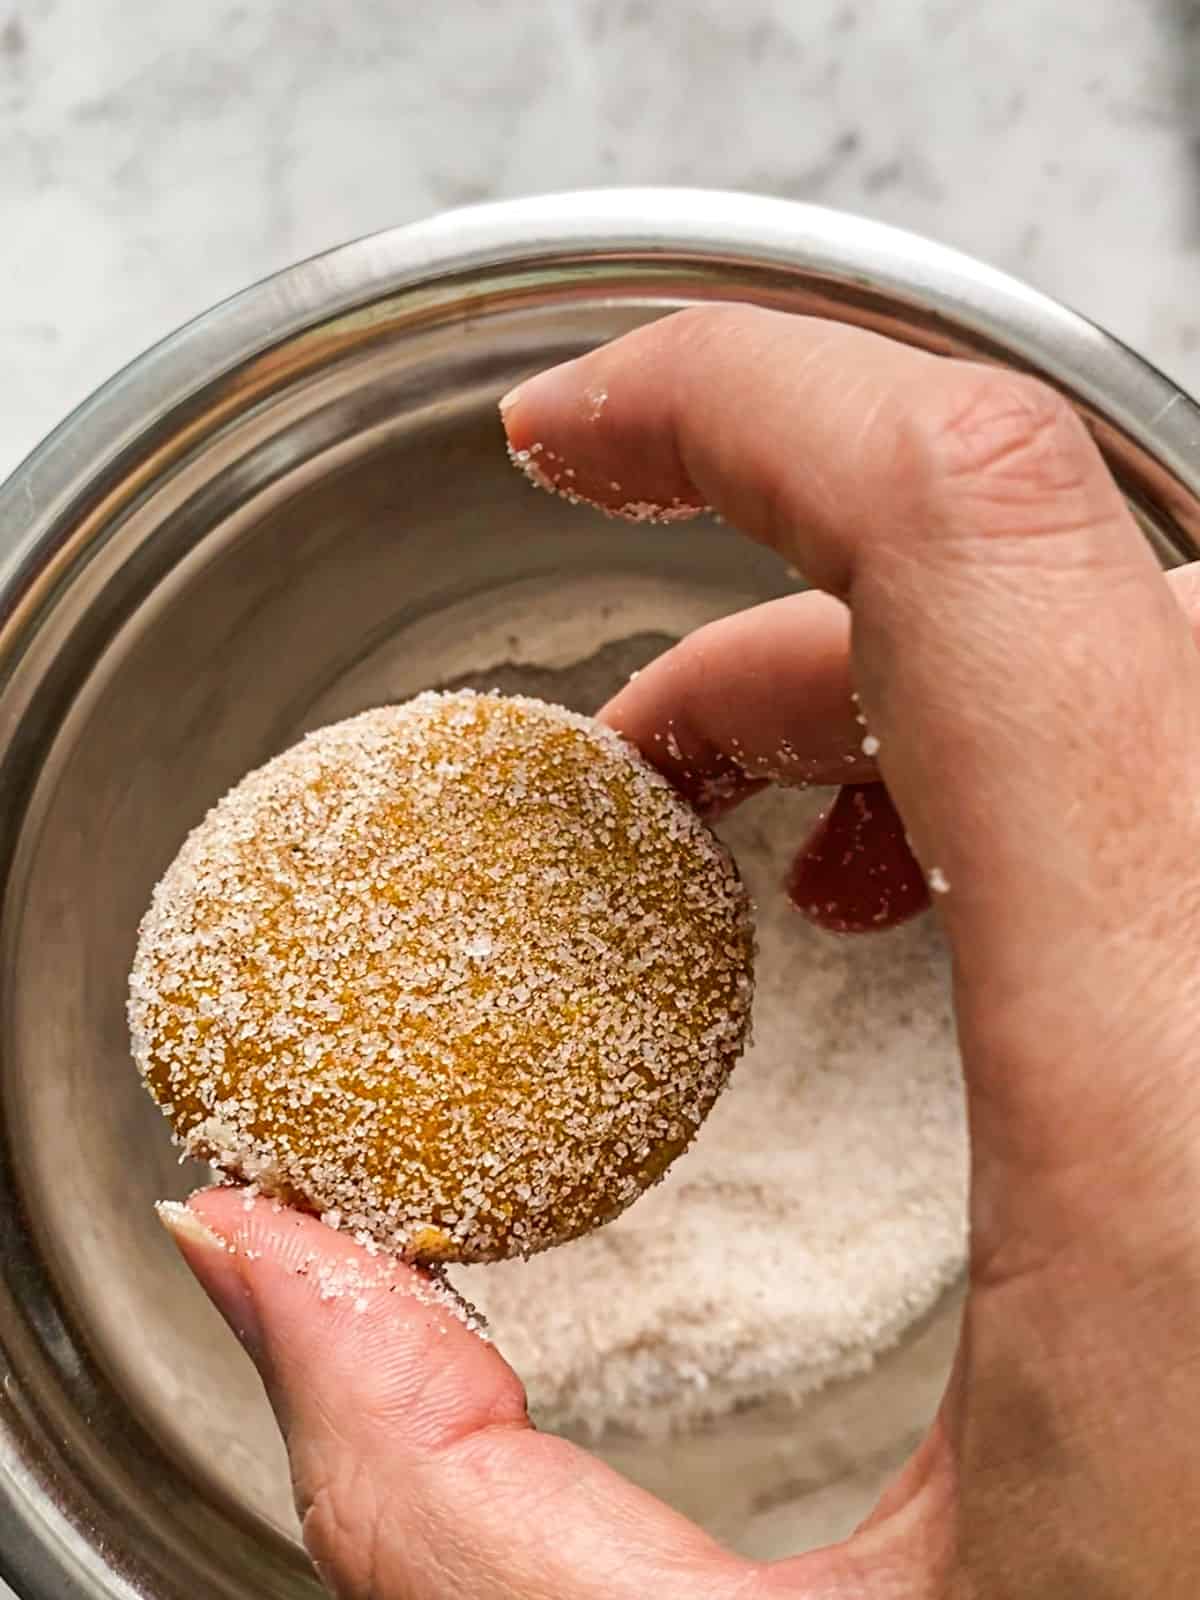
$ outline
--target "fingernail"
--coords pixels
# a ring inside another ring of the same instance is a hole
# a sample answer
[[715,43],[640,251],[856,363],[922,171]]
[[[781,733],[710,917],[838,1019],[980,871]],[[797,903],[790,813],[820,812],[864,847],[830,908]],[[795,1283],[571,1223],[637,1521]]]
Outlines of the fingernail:
[[159,1219],[200,1284],[252,1358],[257,1364],[262,1348],[262,1332],[254,1296],[243,1271],[243,1262],[236,1245],[223,1238],[187,1205],[176,1202],[159,1202],[155,1208]]
[[526,387],[526,383],[522,382],[508,391],[499,401],[499,411],[502,421],[507,421],[508,414],[517,403]]
[[181,1246],[186,1245],[202,1249],[214,1249],[224,1252],[228,1248],[224,1240],[214,1231],[186,1204],[174,1201],[163,1201],[156,1204],[155,1209],[158,1219],[173,1240]]
[[575,386],[572,376],[575,366],[575,361],[567,361],[530,376],[509,390],[498,403],[502,421],[507,425],[511,414],[518,404],[528,406],[533,402],[535,413],[539,406],[556,407],[571,396]]

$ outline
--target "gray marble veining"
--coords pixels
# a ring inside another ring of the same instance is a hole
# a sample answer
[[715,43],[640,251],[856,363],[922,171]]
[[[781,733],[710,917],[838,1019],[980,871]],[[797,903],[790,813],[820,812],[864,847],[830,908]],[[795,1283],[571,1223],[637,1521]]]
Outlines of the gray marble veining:
[[317,0],[193,6],[181,0],[0,0],[0,471],[8,471],[63,413],[150,341],[254,278],[352,236],[464,201],[594,183],[673,182],[743,187],[832,204],[903,224],[971,251],[1074,303],[1191,384],[1200,384],[1200,3],[1194,0],[1015,0],[1002,8],[977,0],[704,0],[669,6],[662,0]]

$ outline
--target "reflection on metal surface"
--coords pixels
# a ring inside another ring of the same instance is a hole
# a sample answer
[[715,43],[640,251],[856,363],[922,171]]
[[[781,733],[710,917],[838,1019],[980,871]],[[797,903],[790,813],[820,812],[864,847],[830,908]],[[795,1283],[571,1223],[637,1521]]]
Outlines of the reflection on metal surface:
[[[129,1063],[122,1000],[137,917],[184,832],[235,778],[309,725],[437,680],[477,677],[507,660],[554,672],[636,635],[666,636],[791,586],[774,559],[708,524],[648,536],[532,496],[506,465],[493,403],[518,377],[688,301],[739,298],[854,321],[928,347],[1040,370],[1079,404],[1165,561],[1192,558],[1200,532],[1200,414],[1163,379],[1090,325],[987,269],[893,231],[801,207],[731,196],[632,193],[578,196],[478,210],[362,242],[287,272],[210,314],[140,360],[73,416],[0,492],[0,871],[3,877],[3,1144],[0,1150],[0,1569],[28,1599],[307,1595],[313,1584],[294,1545],[280,1450],[253,1377],[156,1229],[150,1202],[188,1187]],[[524,655],[505,643],[523,617]]]

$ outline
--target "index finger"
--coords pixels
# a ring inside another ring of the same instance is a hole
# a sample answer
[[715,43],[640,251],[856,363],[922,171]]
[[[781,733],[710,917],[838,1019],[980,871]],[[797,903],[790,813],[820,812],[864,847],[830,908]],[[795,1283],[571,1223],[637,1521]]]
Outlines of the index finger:
[[[572,471],[571,492],[615,510],[659,506],[669,518],[705,504],[779,551],[851,610],[853,675],[869,726],[865,736],[940,897],[956,963],[956,995],[971,1092],[978,1202],[990,1168],[1055,1171],[1105,1158],[1107,1172],[1140,1169],[1160,1137],[1164,1106],[1195,1100],[1180,1006],[1180,950],[1187,951],[1193,869],[1200,830],[1191,784],[1200,754],[1200,672],[1185,622],[1082,423],[1054,392],[1020,375],[920,354],[859,330],[745,308],[720,308],[671,317],[525,385],[503,404],[509,439],[518,453],[538,443]],[[988,1210],[993,1235],[1003,1220],[1069,1234],[1083,1219],[1037,1206],[1010,1185]]]

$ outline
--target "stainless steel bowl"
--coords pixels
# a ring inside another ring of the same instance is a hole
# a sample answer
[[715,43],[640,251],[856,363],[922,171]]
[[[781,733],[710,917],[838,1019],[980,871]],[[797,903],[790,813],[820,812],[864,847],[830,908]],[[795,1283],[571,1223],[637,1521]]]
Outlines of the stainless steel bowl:
[[[136,362],[66,421],[0,491],[0,794],[3,903],[3,1142],[0,1157],[0,1571],[28,1599],[308,1595],[313,1583],[292,1537],[282,1455],[252,1374],[179,1266],[151,1216],[151,1201],[187,1186],[129,1063],[122,1000],[136,922],[155,879],[204,808],[244,771],[315,722],[507,659],[517,617],[526,659],[552,672],[588,656],[617,672],[696,622],[792,586],[776,560],[711,525],[650,537],[534,497],[505,464],[494,401],[518,377],[688,302],[741,299],[867,325],[926,348],[1006,362],[1044,374],[1081,407],[1164,562],[1193,558],[1200,535],[1200,412],[1177,389],[1098,329],[1000,274],[921,240],[848,217],[773,201],[703,192],[598,192],[480,208],[367,239],[291,269],[209,313]],[[620,596],[628,644],[607,658],[606,605]]]

